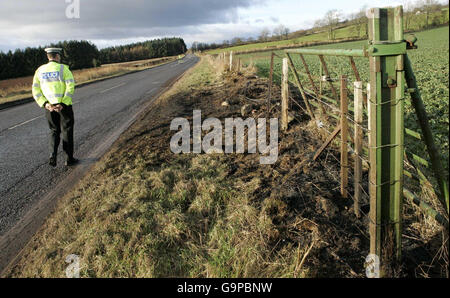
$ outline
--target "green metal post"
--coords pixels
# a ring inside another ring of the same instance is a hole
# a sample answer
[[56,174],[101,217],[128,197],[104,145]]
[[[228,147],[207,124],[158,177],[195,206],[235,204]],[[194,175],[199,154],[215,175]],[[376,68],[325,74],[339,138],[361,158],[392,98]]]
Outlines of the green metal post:
[[370,252],[377,255],[381,262],[381,276],[391,276],[392,265],[401,258],[401,247],[403,183],[404,122],[404,96],[405,91],[404,58],[406,51],[406,44],[403,40],[403,11],[401,6],[393,8],[373,8],[369,10],[369,41],[370,81],[369,116],[370,120],[369,155],[371,165],[370,170],[370,216],[371,220],[370,229]]

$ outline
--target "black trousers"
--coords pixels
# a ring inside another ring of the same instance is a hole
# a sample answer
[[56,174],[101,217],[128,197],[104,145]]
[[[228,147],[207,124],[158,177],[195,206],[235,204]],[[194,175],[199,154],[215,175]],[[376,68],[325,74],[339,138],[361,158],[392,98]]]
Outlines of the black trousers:
[[60,135],[62,132],[63,144],[63,150],[65,153],[67,158],[73,158],[74,144],[73,140],[74,122],[74,115],[73,111],[72,106],[68,106],[64,104],[60,104],[64,107],[60,112],[52,112],[45,110],[47,120],[50,128],[49,149],[52,157],[56,158],[60,141]]

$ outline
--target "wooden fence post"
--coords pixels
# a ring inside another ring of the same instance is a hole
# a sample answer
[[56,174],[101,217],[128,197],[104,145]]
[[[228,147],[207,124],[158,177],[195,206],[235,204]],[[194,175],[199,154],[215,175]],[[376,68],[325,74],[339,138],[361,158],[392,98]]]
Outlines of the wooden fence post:
[[271,57],[270,69],[269,76],[269,81],[268,94],[267,103],[266,110],[267,108],[266,115],[266,119],[269,119],[270,115],[271,104],[272,92],[273,76],[274,58],[274,52],[272,52]]
[[341,135],[341,160],[340,158],[341,168],[340,172],[341,180],[341,193],[342,197],[347,198],[348,196],[347,190],[348,182],[348,118],[348,107],[347,86],[346,88],[347,81],[347,77],[341,74],[340,81],[340,109],[341,113],[340,117]]
[[229,67],[229,71],[231,72],[233,67],[233,51],[230,51]]
[[332,79],[328,70],[328,68],[323,55],[319,55],[320,63],[321,61],[322,68],[325,74],[329,80],[328,79],[328,83],[336,100],[338,99],[337,91],[336,90],[333,84],[333,79]]
[[320,65],[320,75],[319,90],[320,96],[322,99],[323,91],[323,67],[321,63]]
[[282,71],[282,88],[281,93],[282,91],[281,114],[281,130],[286,131],[288,127],[288,100],[289,94],[288,79],[289,71],[288,60],[287,58],[283,58]]
[[360,215],[359,204],[361,196],[362,190],[362,159],[361,161],[362,153],[363,133],[362,129],[363,121],[363,91],[362,89],[363,85],[361,81],[356,81],[358,82],[354,82],[354,117],[355,125],[354,134],[355,154],[354,177],[354,210],[355,214],[359,219]]
[[[356,80],[357,82],[362,81],[358,70],[354,61],[353,57],[349,57],[350,61],[350,64],[353,70]],[[367,104],[367,98],[363,93],[363,98],[364,104],[368,105]]]

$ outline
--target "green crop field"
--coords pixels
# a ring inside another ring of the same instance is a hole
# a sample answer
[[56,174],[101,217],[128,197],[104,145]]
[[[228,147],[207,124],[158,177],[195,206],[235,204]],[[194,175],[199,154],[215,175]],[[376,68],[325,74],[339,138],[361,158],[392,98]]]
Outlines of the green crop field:
[[[298,44],[305,42],[311,42],[324,41],[328,40],[327,32],[323,32],[300,37],[299,38],[283,40],[267,42],[255,43],[244,45],[235,46],[224,49],[217,49],[206,52],[212,55],[221,53],[225,52],[236,51],[234,52],[243,51],[261,49],[269,47],[279,47]],[[335,31],[335,38],[338,39],[353,37],[357,37],[353,32],[353,25],[348,27],[340,28]]]
[[[449,149],[449,60],[449,26],[416,33],[418,40],[418,49],[408,51],[408,55],[413,63],[413,67],[422,95],[430,121],[436,143],[439,147],[444,160],[444,166],[448,171]],[[347,75],[351,81],[355,79],[347,57],[336,57],[326,56],[326,61],[332,78],[336,79],[341,75]],[[270,52],[259,53],[236,56],[245,64],[253,63],[257,67],[259,76],[268,77],[270,66]],[[413,109],[410,104],[408,94],[405,109],[405,127],[416,131],[420,131]],[[407,136],[405,140],[408,149],[428,159],[424,144]],[[313,48],[331,48],[362,49],[368,41],[360,41],[318,46]],[[354,58],[363,81],[367,82],[369,74],[368,59],[364,58]],[[317,56],[304,55],[313,76],[318,76],[320,72],[320,62]],[[274,70],[274,81],[279,85],[281,72],[281,59],[284,55],[284,50],[275,52],[279,57],[275,57]],[[294,54],[292,57],[297,69],[301,75],[303,84],[312,91],[299,56]],[[290,81],[294,83],[294,78],[290,72]]]

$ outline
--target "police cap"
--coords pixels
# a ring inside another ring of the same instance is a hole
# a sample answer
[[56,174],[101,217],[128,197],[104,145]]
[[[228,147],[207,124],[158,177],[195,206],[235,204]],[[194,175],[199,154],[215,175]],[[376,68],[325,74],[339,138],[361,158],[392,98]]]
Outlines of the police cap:
[[46,48],[45,51],[47,54],[54,53],[61,54],[62,52],[62,48]]

